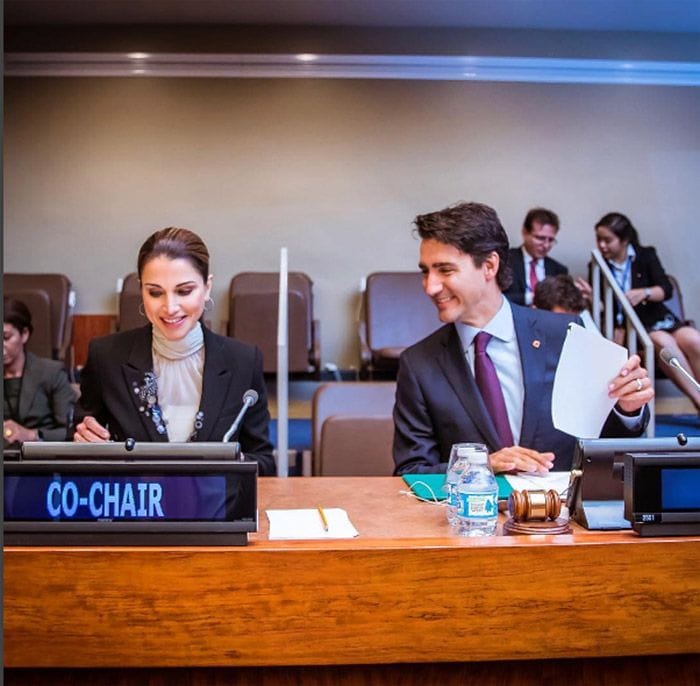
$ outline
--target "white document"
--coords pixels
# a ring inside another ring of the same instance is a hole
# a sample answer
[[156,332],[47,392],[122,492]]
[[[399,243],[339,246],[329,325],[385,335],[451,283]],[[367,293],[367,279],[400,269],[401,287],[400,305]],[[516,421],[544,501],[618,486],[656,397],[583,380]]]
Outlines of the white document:
[[575,324],[570,324],[555,375],[552,402],[552,418],[554,427],[568,434],[581,438],[598,438],[604,423],[616,401],[608,396],[608,385],[620,371],[627,359],[627,349],[606,339],[597,331],[592,331]]
[[350,521],[346,511],[339,508],[324,508],[323,510],[328,526],[328,531],[324,530],[324,523],[317,508],[311,509],[296,509],[270,510],[266,511],[270,525],[269,540],[341,539],[358,537],[359,533]]
[[555,489],[561,496],[568,488],[570,477],[570,471],[560,472],[554,471],[544,475],[531,473],[507,474],[504,476],[514,490],[546,490]]

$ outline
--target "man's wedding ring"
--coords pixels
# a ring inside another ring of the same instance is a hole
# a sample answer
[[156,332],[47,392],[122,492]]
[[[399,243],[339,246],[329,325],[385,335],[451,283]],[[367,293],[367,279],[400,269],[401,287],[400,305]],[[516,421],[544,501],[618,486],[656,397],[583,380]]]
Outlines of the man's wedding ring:
[[637,377],[636,381],[637,391],[641,391],[643,388],[643,383],[641,379]]

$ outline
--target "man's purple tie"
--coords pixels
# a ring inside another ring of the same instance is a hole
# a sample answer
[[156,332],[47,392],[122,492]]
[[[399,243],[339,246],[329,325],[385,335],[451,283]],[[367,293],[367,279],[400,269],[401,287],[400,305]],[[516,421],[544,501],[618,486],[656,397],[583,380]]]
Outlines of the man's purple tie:
[[509,422],[504,398],[494,365],[486,351],[487,346],[492,338],[491,334],[481,331],[476,336],[474,340],[475,361],[474,365],[475,379],[487,409],[492,419],[502,443],[502,447],[508,447],[513,446],[514,442]]

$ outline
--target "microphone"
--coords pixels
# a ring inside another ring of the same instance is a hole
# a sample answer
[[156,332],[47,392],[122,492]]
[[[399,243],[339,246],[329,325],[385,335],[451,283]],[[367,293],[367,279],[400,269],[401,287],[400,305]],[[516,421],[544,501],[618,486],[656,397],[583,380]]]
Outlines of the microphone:
[[243,405],[239,413],[222,439],[223,442],[228,442],[238,429],[248,409],[257,403],[259,395],[254,389],[248,389],[244,394],[242,399]]
[[667,365],[681,372],[695,387],[696,391],[700,392],[700,383],[681,365],[679,361],[668,348],[662,348],[659,354],[660,359]]

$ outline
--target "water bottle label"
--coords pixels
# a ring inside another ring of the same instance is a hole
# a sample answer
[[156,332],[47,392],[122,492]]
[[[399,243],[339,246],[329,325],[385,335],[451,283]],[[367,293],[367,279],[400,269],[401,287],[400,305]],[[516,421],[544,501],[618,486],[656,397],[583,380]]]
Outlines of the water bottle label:
[[481,519],[489,519],[497,516],[498,509],[497,502],[497,496],[493,493],[460,493],[461,502],[460,506],[459,516],[468,518]]

